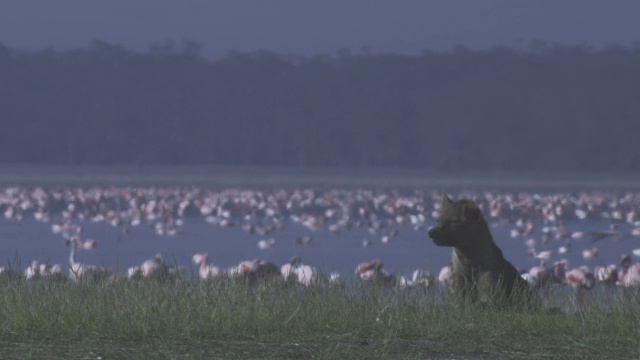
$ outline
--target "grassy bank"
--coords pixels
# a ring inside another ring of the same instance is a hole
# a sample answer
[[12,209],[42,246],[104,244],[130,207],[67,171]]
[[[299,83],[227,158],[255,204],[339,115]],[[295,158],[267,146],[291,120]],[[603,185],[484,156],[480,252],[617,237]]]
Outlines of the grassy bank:
[[500,309],[482,310],[443,304],[441,290],[411,289],[392,289],[359,284],[301,288],[279,283],[251,285],[240,282],[223,281],[210,283],[184,281],[164,282],[151,281],[87,284],[3,279],[0,285],[0,358],[85,358],[89,359],[132,358],[366,358],[521,358],[525,359],[574,358],[630,359],[639,357],[640,302],[636,293],[614,297],[603,293],[594,295],[588,307],[576,312],[551,313],[547,311],[524,312]]

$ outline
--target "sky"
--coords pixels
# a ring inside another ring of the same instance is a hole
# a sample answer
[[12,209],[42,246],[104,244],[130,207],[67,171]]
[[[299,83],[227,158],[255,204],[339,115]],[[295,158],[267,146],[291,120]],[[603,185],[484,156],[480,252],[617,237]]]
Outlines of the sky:
[[498,45],[522,47],[534,39],[559,44],[582,44],[598,47],[614,44],[629,45],[640,40],[640,0],[424,0],[420,1],[342,0],[272,0],[268,1],[216,0],[112,0],[105,1],[77,0],[3,0],[0,4],[0,43],[21,50],[36,50],[45,48],[66,49],[86,46],[94,39],[122,45],[129,49],[143,52],[151,44],[164,42],[170,39],[176,42],[191,40],[201,44],[205,55],[213,58],[225,55],[231,50],[242,51],[269,50],[284,54],[308,55],[332,53],[340,49],[361,50],[366,47],[373,53],[385,52],[416,54],[424,50],[447,51],[459,44],[474,49],[486,49]]

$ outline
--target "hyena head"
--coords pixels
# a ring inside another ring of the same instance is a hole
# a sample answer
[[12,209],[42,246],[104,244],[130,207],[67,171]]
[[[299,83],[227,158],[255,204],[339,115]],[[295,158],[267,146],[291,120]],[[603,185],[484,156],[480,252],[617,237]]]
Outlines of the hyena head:
[[428,234],[436,246],[463,247],[469,242],[474,240],[481,233],[485,222],[477,205],[471,201],[465,199],[457,201],[452,201],[447,195],[443,193],[441,211],[435,225],[428,230]]

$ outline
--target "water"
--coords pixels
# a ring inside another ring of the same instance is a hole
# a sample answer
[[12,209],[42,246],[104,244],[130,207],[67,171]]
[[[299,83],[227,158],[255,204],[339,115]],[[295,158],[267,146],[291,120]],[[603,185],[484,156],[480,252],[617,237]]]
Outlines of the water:
[[[160,252],[169,262],[192,269],[191,258],[195,253],[205,252],[209,253],[209,261],[223,268],[229,268],[244,260],[259,258],[271,261],[279,265],[289,261],[292,256],[300,256],[303,261],[328,273],[336,271],[347,277],[353,276],[354,270],[359,263],[378,258],[382,260],[387,271],[407,276],[415,269],[428,270],[435,274],[450,261],[451,248],[436,247],[427,236],[427,228],[435,223],[430,217],[419,230],[410,225],[397,225],[398,234],[387,243],[381,241],[383,232],[372,234],[365,228],[356,227],[335,235],[326,229],[314,232],[292,221],[286,221],[284,229],[262,236],[244,231],[239,227],[223,227],[208,223],[200,216],[187,216],[175,236],[158,236],[151,223],[142,222],[140,226],[130,227],[128,233],[124,233],[120,227],[115,227],[103,222],[96,223],[86,220],[74,220],[83,227],[82,237],[96,239],[99,247],[90,251],[79,251],[77,260],[90,264],[102,265],[123,272],[130,266],[138,265]],[[18,256],[23,270],[32,260],[68,265],[69,250],[61,236],[52,232],[50,223],[36,221],[33,217],[27,216],[19,223],[0,219],[0,266],[16,265],[14,261]],[[550,261],[567,258],[571,267],[619,264],[621,254],[630,254],[632,249],[640,248],[640,237],[631,236],[607,238],[593,243],[588,233],[609,229],[611,221],[600,219],[585,221],[576,220],[563,222],[568,232],[579,231],[587,233],[584,238],[573,240],[570,253],[555,256]],[[537,223],[535,232],[527,237],[512,238],[509,231],[515,227],[505,221],[489,221],[494,240],[503,251],[505,257],[518,268],[529,268],[540,263],[528,254],[525,240],[529,238],[537,239],[537,251],[554,250],[567,243],[568,239],[558,240],[552,238],[545,246],[541,242],[543,224]],[[277,242],[272,248],[264,250],[257,248],[258,240],[272,238]],[[590,260],[583,259],[582,250],[598,247],[598,256]],[[629,233],[634,226],[626,223],[619,223],[619,233]],[[308,245],[298,244],[295,239],[306,235],[312,236],[312,240]],[[370,246],[362,247],[365,239],[371,242]]]

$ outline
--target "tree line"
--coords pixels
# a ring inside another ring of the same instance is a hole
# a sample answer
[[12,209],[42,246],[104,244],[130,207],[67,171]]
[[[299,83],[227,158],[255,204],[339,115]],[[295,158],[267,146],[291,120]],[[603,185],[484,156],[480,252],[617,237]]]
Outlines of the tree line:
[[446,52],[425,51],[418,55],[376,54],[344,50],[330,54],[304,57],[267,52],[232,52],[219,59],[205,59],[197,43],[155,45],[141,53],[117,45],[94,40],[86,49],[21,51],[0,44],[0,163],[81,164],[234,164],[309,166],[405,167],[430,169],[582,171],[632,171],[640,168],[640,44],[630,47],[612,46],[602,49],[535,42],[526,50],[501,47],[476,52],[460,46]]

